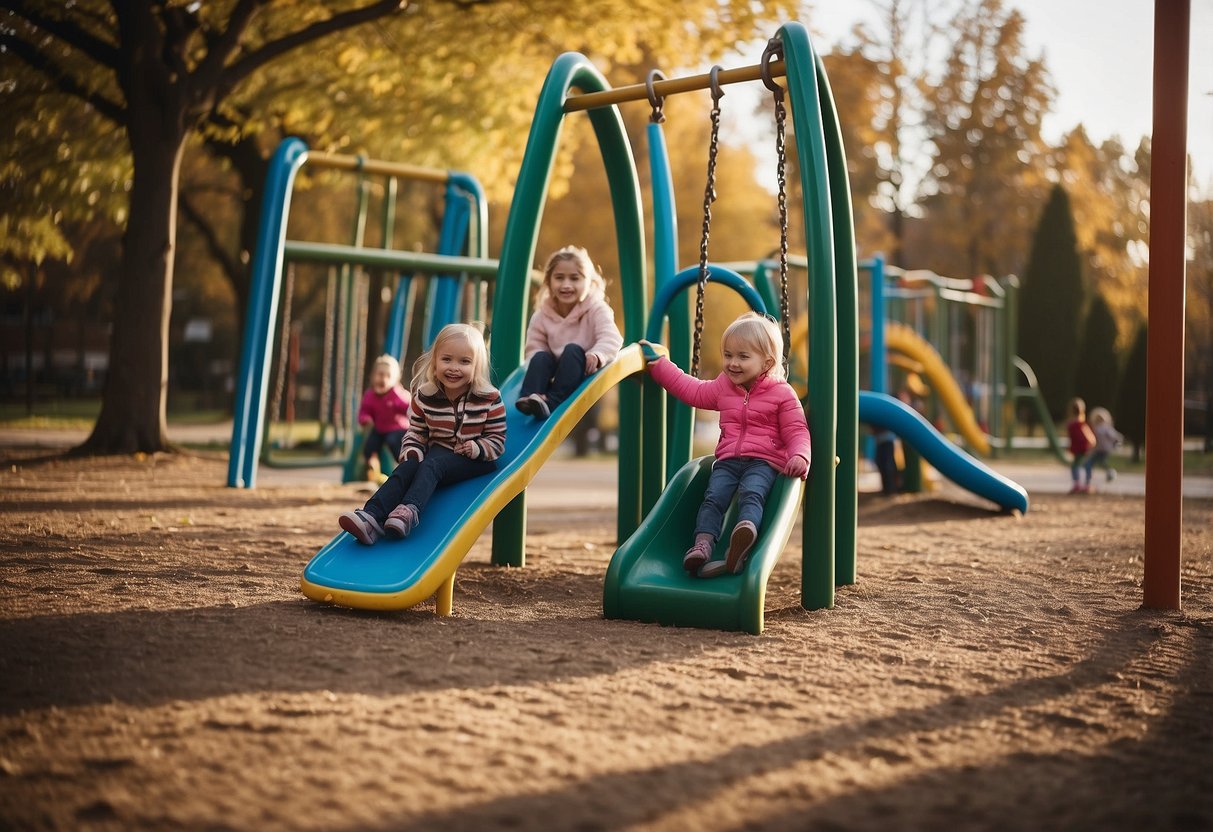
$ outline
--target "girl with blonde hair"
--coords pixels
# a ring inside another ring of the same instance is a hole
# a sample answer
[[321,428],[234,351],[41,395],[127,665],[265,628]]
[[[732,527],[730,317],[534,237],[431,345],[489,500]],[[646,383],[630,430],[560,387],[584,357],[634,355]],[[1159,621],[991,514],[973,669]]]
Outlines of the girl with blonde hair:
[[438,486],[451,484],[491,473],[504,450],[506,422],[504,405],[498,391],[489,382],[487,348],[480,328],[466,324],[451,324],[441,329],[431,349],[422,355],[414,366],[412,406],[396,469],[362,508],[342,514],[338,524],[362,543],[370,546],[383,536],[406,538],[419,523],[421,514]]
[[[741,572],[761,525],[764,503],[778,474],[806,479],[811,459],[811,445],[805,412],[793,388],[784,380],[782,335],[775,321],[752,311],[740,315],[724,332],[721,345],[724,370],[714,379],[705,382],[684,373],[663,355],[647,365],[654,380],[681,401],[695,408],[717,410],[720,414],[720,436],[704,499],[698,512],[693,543],[683,556],[683,569],[701,577]],[[732,530],[725,560],[709,562],[727,511],[736,494],[738,504],[737,521]]]

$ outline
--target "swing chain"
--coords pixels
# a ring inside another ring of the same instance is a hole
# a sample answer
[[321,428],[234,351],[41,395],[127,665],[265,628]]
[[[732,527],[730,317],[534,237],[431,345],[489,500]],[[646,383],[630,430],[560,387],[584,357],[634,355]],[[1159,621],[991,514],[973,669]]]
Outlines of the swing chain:
[[780,234],[780,316],[782,324],[784,347],[783,363],[786,378],[790,365],[790,314],[788,292],[788,227],[786,162],[787,158],[785,141],[786,121],[785,89],[774,81],[770,73],[769,62],[774,58],[783,59],[783,43],[777,38],[771,38],[764,50],[761,62],[763,83],[771,90],[775,106],[778,203]]
[[711,122],[707,175],[704,196],[702,232],[700,247],[699,276],[697,287],[691,374],[698,377],[700,361],[702,334],[704,323],[704,305],[705,287],[710,275],[708,267],[708,250],[711,222],[711,206],[717,197],[715,189],[715,172],[719,147],[720,109],[719,102],[724,93],[719,84],[718,74],[722,67],[717,65],[712,67],[710,75],[713,106],[710,114]]

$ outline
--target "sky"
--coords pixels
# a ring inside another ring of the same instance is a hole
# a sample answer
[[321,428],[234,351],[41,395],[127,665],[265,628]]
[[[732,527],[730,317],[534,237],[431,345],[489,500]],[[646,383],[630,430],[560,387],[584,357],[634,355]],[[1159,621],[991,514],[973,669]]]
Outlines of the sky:
[[[1098,143],[1116,134],[1128,149],[1134,148],[1141,136],[1152,133],[1153,0],[1005,0],[1008,8],[1018,8],[1027,20],[1025,38],[1028,56],[1043,55],[1058,94],[1052,112],[1043,123],[1046,140],[1054,141],[1081,122],[1092,140]],[[1188,145],[1197,184],[1208,195],[1213,189],[1213,0],[1191,0],[1191,36],[1189,76]],[[822,51],[840,40],[847,40],[851,28],[857,20],[874,17],[868,3],[851,0],[818,0],[803,21],[816,36],[823,37]]]

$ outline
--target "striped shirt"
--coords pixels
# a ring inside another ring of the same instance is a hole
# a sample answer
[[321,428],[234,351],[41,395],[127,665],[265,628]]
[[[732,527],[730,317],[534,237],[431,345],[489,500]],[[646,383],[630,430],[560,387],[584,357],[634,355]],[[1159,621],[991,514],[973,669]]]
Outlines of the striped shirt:
[[424,460],[426,449],[432,445],[438,445],[453,451],[459,442],[470,441],[478,452],[474,459],[496,460],[504,451],[506,425],[506,409],[498,391],[494,390],[486,394],[469,391],[452,402],[447,397],[442,387],[437,385],[424,384],[415,391],[409,413],[409,426],[402,444],[399,459]]

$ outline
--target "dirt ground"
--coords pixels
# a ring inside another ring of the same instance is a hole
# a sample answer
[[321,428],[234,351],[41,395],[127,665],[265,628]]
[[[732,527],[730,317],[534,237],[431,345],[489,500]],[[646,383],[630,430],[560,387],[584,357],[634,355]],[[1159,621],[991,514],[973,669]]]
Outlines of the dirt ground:
[[225,489],[225,460],[178,457],[37,461],[30,451],[0,451],[0,827],[21,829],[638,830],[730,829],[1213,830],[1213,500],[1188,500],[1184,507],[1184,612],[1141,611],[1142,498],[1038,496],[1024,518],[994,514],[957,491],[886,499],[861,495],[859,583],[839,590],[833,610],[808,612],[799,607],[799,532],[774,573],[767,596],[767,631],[756,636],[602,620],[602,577],[613,550],[614,508],[595,499],[546,507],[532,498],[526,569],[492,568],[486,534],[458,574],[453,618],[436,618],[432,604],[390,615],[343,611],[304,600],[297,583],[306,560],[336,532],[335,515],[365,499],[353,485],[313,484]]

